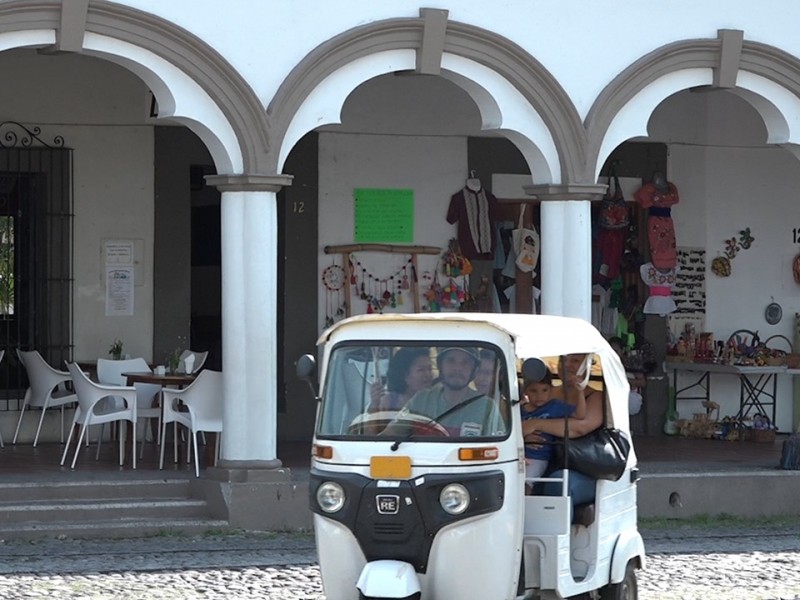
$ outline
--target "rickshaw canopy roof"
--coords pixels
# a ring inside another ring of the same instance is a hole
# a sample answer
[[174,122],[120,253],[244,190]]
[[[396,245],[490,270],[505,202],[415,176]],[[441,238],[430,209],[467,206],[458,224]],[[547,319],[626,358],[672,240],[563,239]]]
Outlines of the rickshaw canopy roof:
[[392,324],[420,325],[422,332],[426,323],[434,322],[473,323],[482,324],[501,330],[513,338],[517,356],[522,358],[548,356],[575,353],[599,353],[601,357],[609,352],[613,352],[607,342],[595,327],[582,319],[560,316],[495,313],[423,313],[412,314],[359,315],[340,321],[323,332],[317,343],[322,345],[335,336],[342,335],[346,338],[364,335],[366,327],[373,325],[383,328]]

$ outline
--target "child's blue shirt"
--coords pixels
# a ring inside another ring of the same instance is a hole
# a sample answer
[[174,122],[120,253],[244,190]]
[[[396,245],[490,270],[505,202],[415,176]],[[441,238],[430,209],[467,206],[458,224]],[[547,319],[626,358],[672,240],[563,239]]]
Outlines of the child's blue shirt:
[[[568,417],[574,413],[576,407],[559,399],[551,399],[545,404],[537,408],[531,412],[522,411],[522,420],[537,419],[552,419]],[[545,460],[549,461],[553,451],[552,444],[547,443],[538,448],[533,448],[528,445],[525,446],[525,454],[526,458]],[[546,433],[540,433],[541,437],[547,442],[551,442],[558,438],[554,436]]]

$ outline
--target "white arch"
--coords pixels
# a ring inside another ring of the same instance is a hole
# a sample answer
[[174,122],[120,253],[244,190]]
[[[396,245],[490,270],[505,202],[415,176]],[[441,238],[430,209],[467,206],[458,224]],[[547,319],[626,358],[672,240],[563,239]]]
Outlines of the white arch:
[[[560,179],[560,166],[556,146],[543,120],[517,90],[497,73],[472,61],[445,53],[442,60],[442,76],[454,82],[467,92],[476,104],[481,114],[482,128],[500,131],[516,144],[528,162],[534,180],[538,183],[551,183]],[[287,156],[296,143],[308,132],[323,125],[340,123],[342,109],[347,98],[354,89],[369,79],[398,70],[414,70],[416,66],[416,50],[400,49],[376,53],[354,60],[326,77],[306,98],[291,120],[281,144],[277,170],[282,170]]]
[[3,51],[16,48],[29,47],[46,47],[56,43],[56,36],[54,30],[23,30],[21,31],[13,31],[0,34],[0,51]]
[[632,138],[648,135],[647,124],[654,110],[664,99],[677,92],[696,86],[711,85],[713,78],[713,70],[706,68],[696,68],[676,71],[667,74],[657,79],[645,87],[629,100],[613,118],[605,134],[597,156],[597,161],[595,165],[595,180],[599,177],[600,171],[607,158],[616,147],[623,142]]
[[[674,93],[699,85],[710,85],[713,77],[711,69],[687,69],[674,72],[657,79],[634,96],[617,114],[612,121],[603,140],[595,167],[595,176],[597,177],[606,159],[619,144],[634,137],[648,135],[647,124],[654,110],[661,102]],[[784,87],[762,76],[746,71],[738,71],[736,87],[728,90],[750,104],[760,115],[766,127],[768,135],[766,143],[783,145],[797,155],[800,144],[800,99]]]
[[[559,182],[561,178],[561,171],[557,147],[544,121],[519,91],[507,80],[494,71],[469,59],[451,54],[445,54],[442,59],[443,76],[447,77],[463,88],[476,103],[481,111],[483,122],[483,129],[496,129],[504,132],[507,137],[516,143],[527,162],[534,182],[541,184]],[[491,98],[491,105],[486,99]],[[471,85],[464,84],[471,81]]]
[[126,42],[86,31],[84,42],[85,53],[111,61],[131,71],[141,78],[153,92],[159,104],[159,118],[166,118],[187,125],[205,142],[219,173],[240,173],[243,169],[243,157],[235,132],[222,112],[203,89],[186,74],[173,65],[149,51]]
[[341,112],[346,99],[355,88],[372,78],[397,70],[411,70],[415,69],[416,51],[402,49],[372,54],[355,60],[332,73],[316,86],[306,98],[293,117],[282,140],[278,160],[278,172],[282,171],[286,158],[296,143],[307,133],[320,126],[341,123]]
[[737,77],[737,87],[730,91],[739,96],[753,106],[762,118],[767,129],[767,144],[777,144],[796,143],[800,142],[800,100],[793,93],[776,83],[756,74],[745,71],[740,71]]

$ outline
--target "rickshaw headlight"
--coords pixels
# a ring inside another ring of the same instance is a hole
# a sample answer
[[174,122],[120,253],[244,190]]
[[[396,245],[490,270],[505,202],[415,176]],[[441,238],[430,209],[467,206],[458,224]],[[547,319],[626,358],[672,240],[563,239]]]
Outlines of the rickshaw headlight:
[[340,511],[344,504],[346,497],[344,490],[340,484],[331,481],[321,484],[317,491],[316,496],[318,504],[323,511],[327,513],[334,513]]
[[455,482],[444,487],[441,492],[439,498],[440,504],[444,511],[452,515],[458,515],[466,511],[470,503],[470,496],[468,490],[461,484]]

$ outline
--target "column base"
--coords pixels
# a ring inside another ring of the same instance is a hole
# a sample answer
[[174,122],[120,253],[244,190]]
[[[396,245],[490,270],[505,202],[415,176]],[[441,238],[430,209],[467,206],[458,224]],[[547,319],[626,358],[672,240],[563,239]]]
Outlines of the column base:
[[308,482],[293,480],[290,468],[283,468],[280,459],[266,461],[220,461],[217,466],[206,469],[204,478],[193,481],[196,495],[206,500],[214,518],[227,520],[231,528],[252,531],[310,531],[312,527],[312,514],[308,507]]

